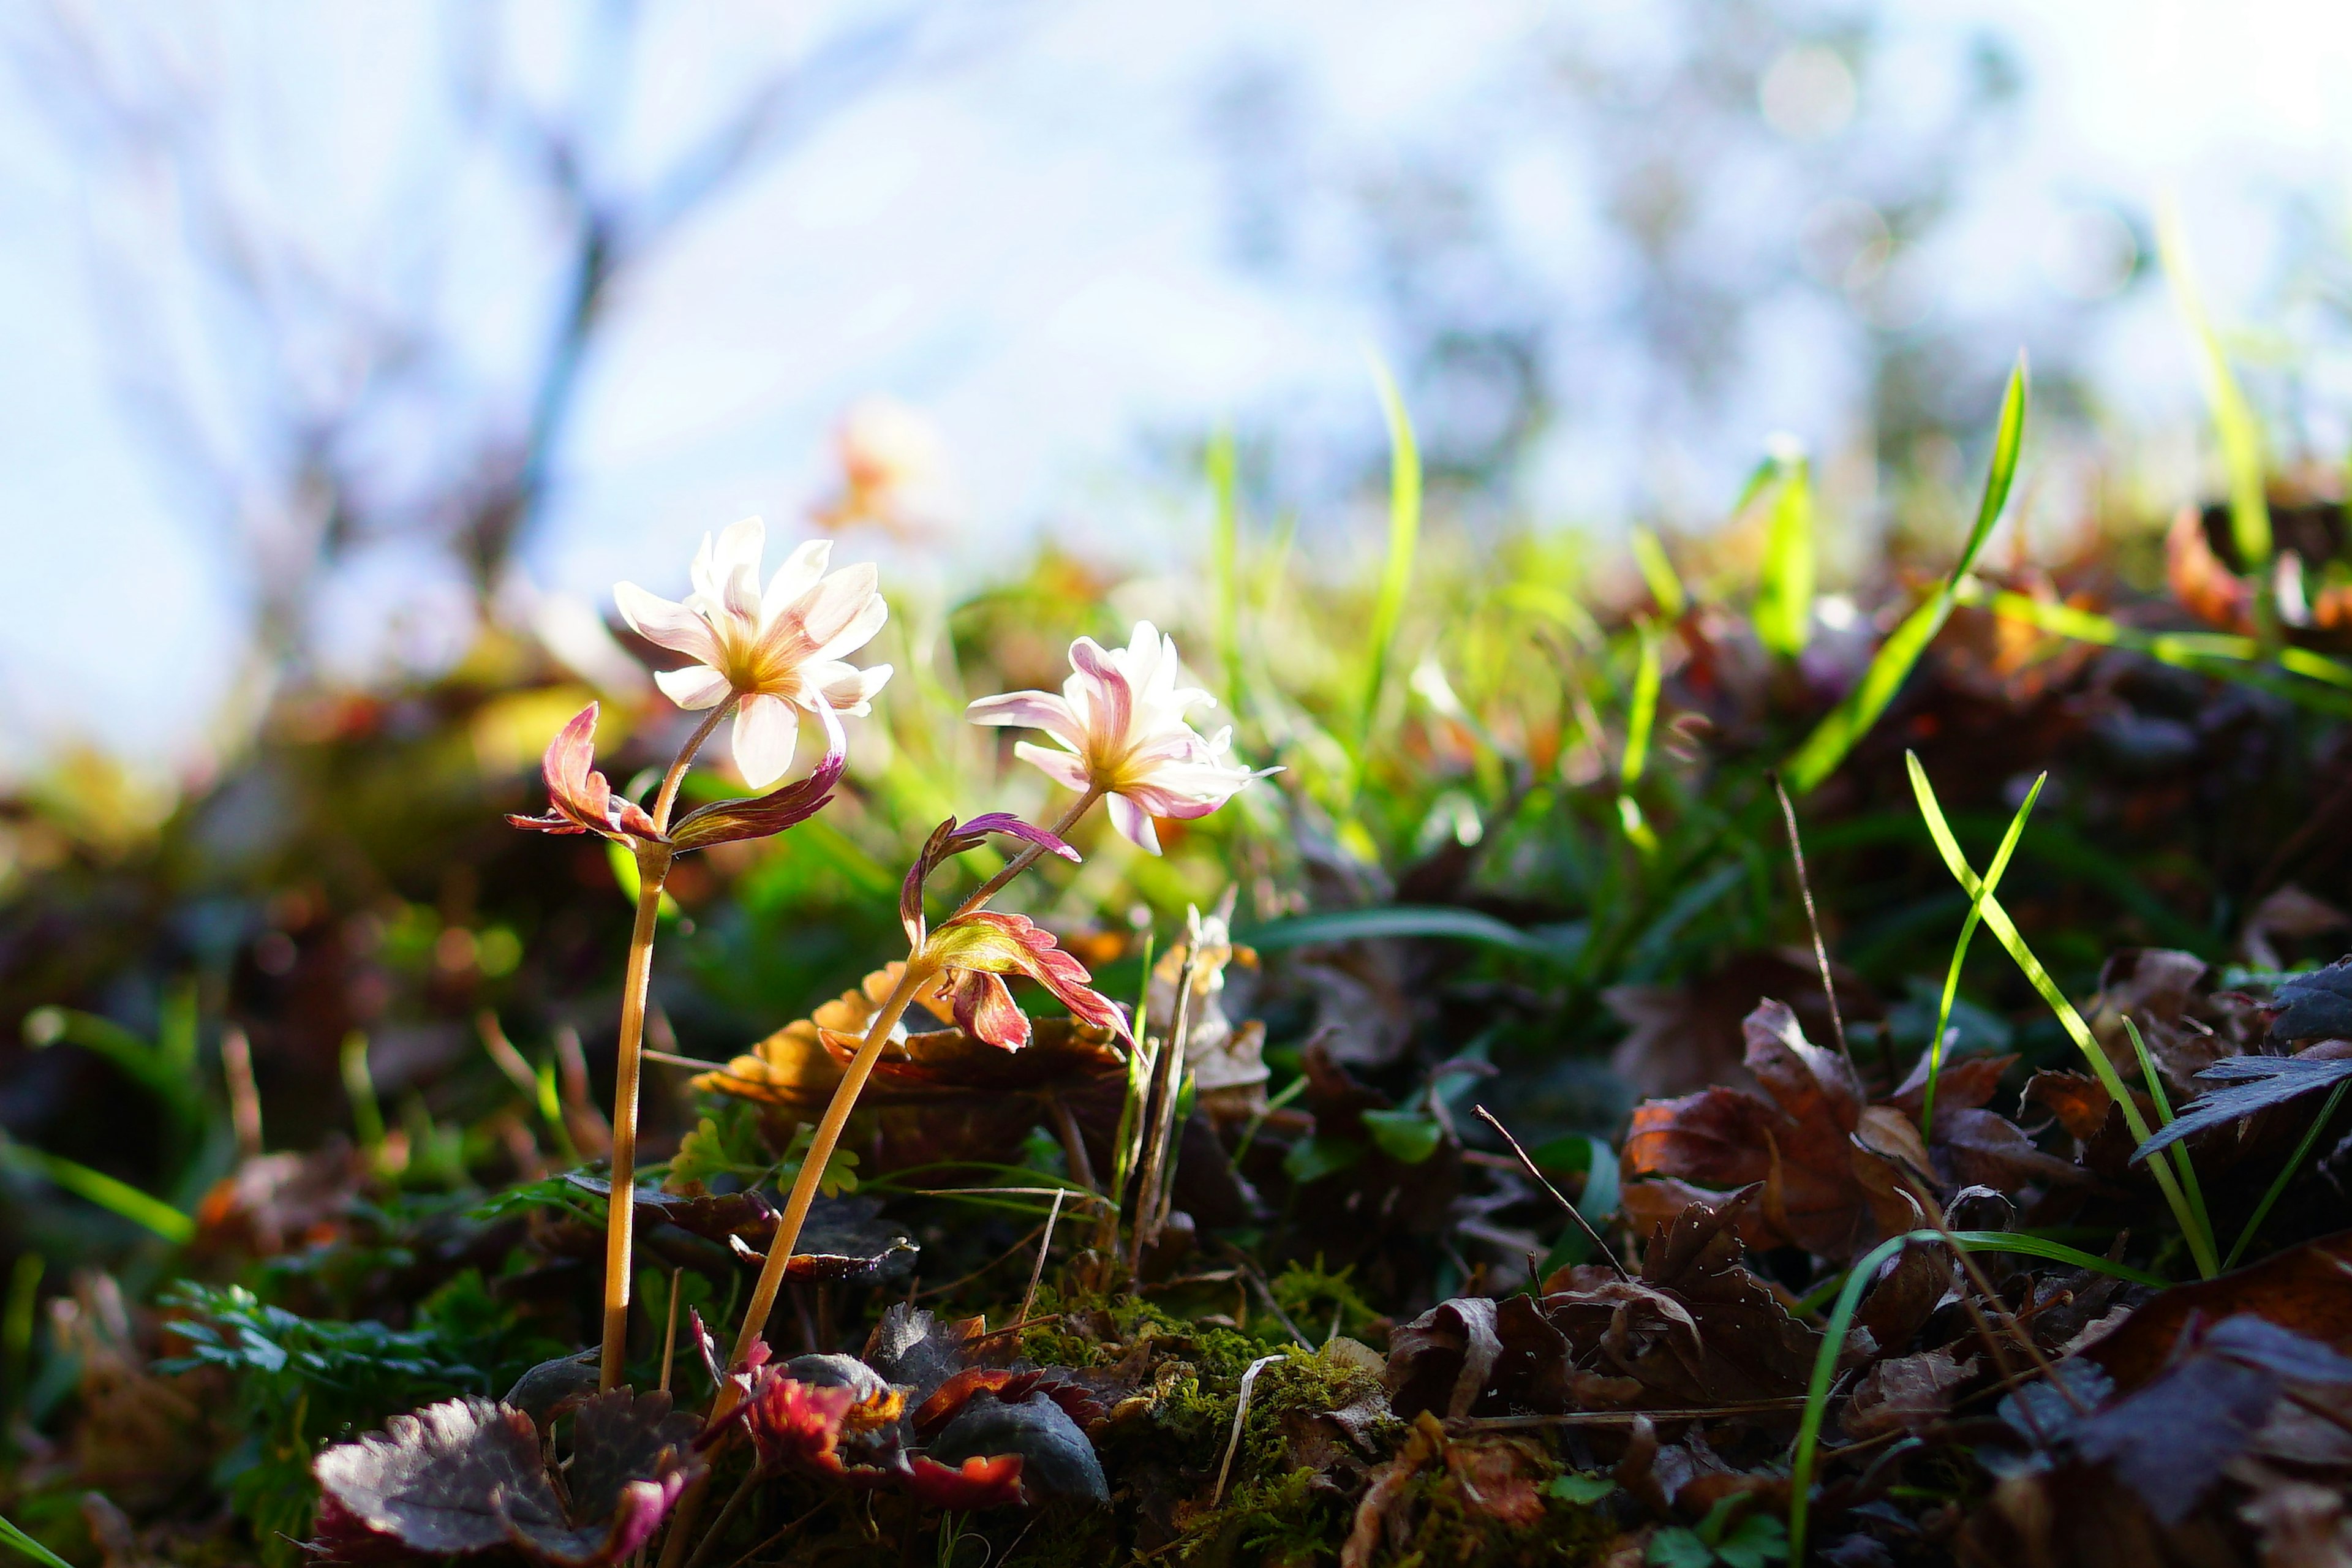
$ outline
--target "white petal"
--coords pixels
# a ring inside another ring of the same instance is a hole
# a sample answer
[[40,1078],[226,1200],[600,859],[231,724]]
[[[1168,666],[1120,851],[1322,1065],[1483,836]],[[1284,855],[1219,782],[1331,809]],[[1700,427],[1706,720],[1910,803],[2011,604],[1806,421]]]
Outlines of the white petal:
[[680,669],[656,672],[654,678],[662,691],[677,706],[689,710],[702,710],[715,706],[728,696],[731,689],[726,679],[708,666],[697,664]]
[[803,705],[812,708],[827,707],[845,715],[864,717],[870,711],[870,700],[887,683],[894,669],[887,664],[860,669],[844,663],[830,662],[803,667],[803,689],[813,694]]
[[1108,812],[1113,826],[1120,835],[1149,853],[1157,856],[1161,852],[1152,816],[1125,795],[1114,794],[1108,798]]
[[781,699],[761,692],[745,697],[734,721],[733,749],[736,763],[750,787],[761,790],[782,776],[790,766],[796,745],[798,717],[796,710]]
[[753,516],[730,525],[718,535],[710,567],[715,580],[715,594],[733,614],[755,622],[760,613],[759,568],[764,544],[764,522]]
[[821,648],[840,637],[866,608],[867,602],[877,595],[878,571],[872,563],[861,563],[831,574],[788,607],[782,618],[798,621],[810,643]]
[[614,586],[614,601],[625,621],[650,641],[708,664],[721,663],[721,650],[707,622],[687,606],[660,597],[625,581]]
[[1042,729],[1075,751],[1083,745],[1083,730],[1066,700],[1044,692],[1031,690],[1003,694],[977,700],[967,707],[967,719],[974,724]]
[[1083,792],[1088,785],[1088,774],[1082,759],[1068,752],[1039,746],[1032,742],[1017,742],[1013,752],[1017,757],[1036,766],[1056,783],[1073,791]]
[[814,657],[821,660],[836,660],[866,645],[887,620],[887,605],[878,593],[873,595],[843,629],[820,646]]
[[811,540],[798,546],[782,565],[769,584],[761,600],[761,616],[763,626],[816,584],[824,574],[833,543],[829,540]]

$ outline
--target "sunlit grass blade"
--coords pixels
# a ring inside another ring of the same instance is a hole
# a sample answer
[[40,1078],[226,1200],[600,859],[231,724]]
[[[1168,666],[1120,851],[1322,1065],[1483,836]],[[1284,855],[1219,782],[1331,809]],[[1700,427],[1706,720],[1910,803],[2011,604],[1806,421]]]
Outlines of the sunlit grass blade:
[[2168,196],[2160,205],[2158,226],[2159,254],[2179,313],[2196,352],[2200,382],[2214,425],[2227,479],[2232,536],[2243,569],[2253,571],[2269,561],[2273,542],[2263,478],[2263,438],[2260,425],[2237,380],[2205,307],[2177,203]]
[[[1853,1264],[1826,1320],[1815,1358],[1791,1461],[1787,1561],[1793,1565],[1804,1563],[1811,1487],[1820,1435],[1839,1356],[1862,1296],[1878,1269],[1907,1244],[1941,1242],[1945,1234],[1922,1228],[1884,1241]],[[1952,1232],[1948,1239],[1969,1252],[2004,1252],[2041,1258],[2141,1283],[2164,1283],[2138,1270],[2042,1238],[1995,1232]]]
[[1658,536],[1650,529],[1637,525],[1629,530],[1628,540],[1637,567],[1663,615],[1669,620],[1678,619],[1687,608],[1687,595]]
[[1422,521],[1423,476],[1415,433],[1393,378],[1385,363],[1375,353],[1370,367],[1391,443],[1390,521],[1386,556],[1364,658],[1364,674],[1355,735],[1356,775],[1360,782],[1363,753],[1368,748],[1394,654],[1394,643],[1412,580]]
[[1809,462],[1801,451],[1792,449],[1777,453],[1767,461],[1778,480],[1769,521],[1766,547],[1752,618],[1759,640],[1769,652],[1786,658],[1801,655],[1810,639],[1816,574],[1815,511]]
[[[2135,1020],[2126,1013],[2122,1017],[2161,1127],[2169,1127],[2175,1118],[2166,1089]],[[2210,1217],[2189,1153],[2184,1143],[2174,1143],[2169,1151],[2182,1187],[2210,1253],[2217,1247]]]
[[2299,1169],[2352,1087],[2352,1079],[2337,1084],[2252,1213],[2223,1262],[2224,1270],[2234,1268]]
[[1985,875],[1980,890],[1974,895],[1950,961],[1929,1049],[1929,1068],[1922,1102],[1920,1123],[1923,1138],[1932,1140],[1932,1121],[1946,1040],[1957,998],[1957,991],[1966,953],[1981,919],[1982,902],[1993,893],[2004,874],[2048,775],[2045,772],[2036,779],[2008,828]]
[[1638,654],[1634,682],[1629,701],[1626,737],[1620,767],[1620,784],[1630,790],[1643,775],[1662,683],[1662,668],[1657,629],[1650,621],[1637,620]]
[[[2142,631],[2096,613],[2011,592],[1988,593],[1977,584],[1963,584],[1956,602],[1985,608],[1996,616],[2078,641],[2137,651],[2165,664],[2278,693],[2315,711],[2352,715],[2352,703],[2334,689],[2352,689],[2352,665],[2305,648],[2284,646],[2267,661],[2256,638],[2231,634]],[[2281,680],[2274,671],[2299,678]]]
[[0,1133],[0,1163],[49,1183],[178,1245],[192,1239],[195,1226],[189,1215],[129,1184],[74,1161],[19,1143]]
[[71,1564],[42,1544],[4,1516],[0,1516],[0,1543],[5,1543],[25,1555],[51,1568],[72,1568]]
[[1222,426],[1210,437],[1204,460],[1214,502],[1211,541],[1211,573],[1214,595],[1214,634],[1223,680],[1225,702],[1229,709],[1237,709],[1241,699],[1242,671],[1239,634],[1237,459],[1231,428]]
[[[2083,1019],[2026,943],[1998,899],[1988,893],[1979,901],[1984,925],[1994,934],[2057,1018],[2125,1119],[2136,1144],[2145,1142],[2152,1133],[2127,1089]],[[1916,753],[1906,752],[1906,763],[1916,802],[1940,855],[1954,878],[1973,899],[1982,885],[1959,848]],[[2168,1164],[2151,1160],[2148,1167],[2182,1231],[2202,1275],[2209,1279],[2219,1271],[2219,1263]]]
[[2021,446],[2028,399],[2025,359],[2021,353],[2005,390],[1987,482],[1975,522],[1948,578],[1899,625],[1876,654],[1859,682],[1818,725],[1782,770],[1791,794],[1804,795],[1826,778],[1879,719],[1949,616],[1961,583],[1973,566],[2011,492]]

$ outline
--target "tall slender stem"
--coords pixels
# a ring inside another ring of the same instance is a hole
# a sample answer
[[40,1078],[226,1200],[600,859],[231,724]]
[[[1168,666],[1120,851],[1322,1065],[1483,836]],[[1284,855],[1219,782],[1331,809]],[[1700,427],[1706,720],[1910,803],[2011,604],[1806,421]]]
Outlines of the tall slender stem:
[[[668,845],[640,841],[635,847],[640,886],[625,975],[616,1061],[599,1391],[609,1391],[620,1382],[625,1352],[634,1239],[634,1170],[643,1038],[654,944],[661,900],[672,857]],[[716,706],[688,739],[667,769],[651,815],[656,830],[665,834],[682,779],[697,752],[733,704],[731,700]]]
[[[957,908],[950,921],[961,918],[982,909],[1000,891],[1019,875],[1037,861],[1046,852],[1042,846],[1031,845]],[[1057,838],[1064,837],[1106,793],[1098,786],[1090,785],[1055,824],[1050,831]]]
[[[790,1257],[815,1197],[825,1169],[863,1086],[897,1025],[920,987],[936,971],[911,959],[872,1021],[859,1049],[849,1063],[813,1137],[773,1236],[746,1310],[728,1364],[741,1364],[763,1330],[783,1280]],[[712,1420],[722,1418],[736,1403],[732,1383],[722,1384]]]

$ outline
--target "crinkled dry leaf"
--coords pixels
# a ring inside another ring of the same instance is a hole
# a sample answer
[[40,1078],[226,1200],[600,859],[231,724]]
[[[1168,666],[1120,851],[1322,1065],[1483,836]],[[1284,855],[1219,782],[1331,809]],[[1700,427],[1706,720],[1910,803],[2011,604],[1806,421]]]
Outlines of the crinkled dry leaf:
[[329,1562],[380,1562],[387,1552],[429,1556],[465,1555],[509,1547],[553,1568],[593,1568],[625,1557],[645,1543],[682,1489],[704,1468],[690,1447],[700,1422],[673,1410],[668,1394],[637,1395],[621,1388],[584,1403],[576,1415],[567,1508],[542,1460],[539,1432],[528,1413],[473,1398],[452,1400],[393,1418],[383,1431],[325,1450],[313,1464],[322,1493],[314,1549]]
[[1975,1373],[1977,1360],[1956,1361],[1950,1352],[1941,1348],[1877,1363],[1855,1387],[1840,1420],[1849,1438],[1856,1440],[1895,1431],[1913,1431],[1949,1412],[1953,1394]]

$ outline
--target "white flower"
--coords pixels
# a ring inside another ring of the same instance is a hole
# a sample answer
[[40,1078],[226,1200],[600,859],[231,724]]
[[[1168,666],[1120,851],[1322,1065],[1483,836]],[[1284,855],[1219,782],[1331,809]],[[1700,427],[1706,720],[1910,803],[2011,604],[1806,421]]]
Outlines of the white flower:
[[863,716],[893,671],[887,664],[860,670],[841,659],[870,640],[887,618],[873,563],[861,563],[826,574],[831,541],[810,541],[796,549],[761,591],[758,584],[765,526],[753,517],[705,538],[690,569],[693,591],[682,604],[661,598],[625,581],[614,587],[615,600],[623,617],[642,636],[698,662],[654,677],[663,691],[682,708],[702,710],[738,697],[732,740],[735,761],[751,787],[761,788],[784,774],[795,752],[800,711],[809,712],[824,726],[831,751],[845,748],[839,715]]
[[1079,637],[1069,649],[1074,670],[1060,696],[1031,690],[982,699],[970,705],[967,715],[974,723],[1041,729],[1061,743],[1063,751],[1020,742],[1014,752],[1072,791],[1096,789],[1107,794],[1112,824],[1120,834],[1153,855],[1160,851],[1152,818],[1192,819],[1206,816],[1252,780],[1279,769],[1250,770],[1229,759],[1230,727],[1205,740],[1185,721],[1187,709],[1213,701],[1204,690],[1176,686],[1180,671],[1176,645],[1148,622],[1141,622],[1127,648],[1105,650],[1090,638]]

